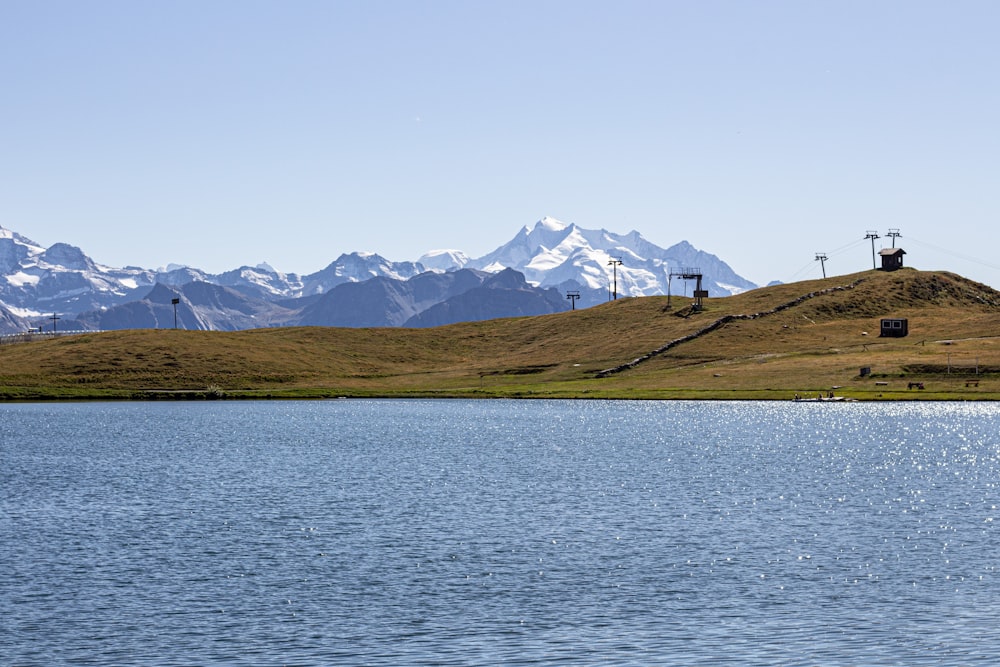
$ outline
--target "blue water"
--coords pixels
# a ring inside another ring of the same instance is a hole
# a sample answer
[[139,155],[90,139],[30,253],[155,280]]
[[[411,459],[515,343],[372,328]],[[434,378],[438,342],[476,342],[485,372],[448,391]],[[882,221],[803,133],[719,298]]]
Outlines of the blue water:
[[989,404],[813,404],[730,402],[422,401],[342,401],[0,405],[0,665],[359,665],[994,665],[1000,661],[1000,406]]

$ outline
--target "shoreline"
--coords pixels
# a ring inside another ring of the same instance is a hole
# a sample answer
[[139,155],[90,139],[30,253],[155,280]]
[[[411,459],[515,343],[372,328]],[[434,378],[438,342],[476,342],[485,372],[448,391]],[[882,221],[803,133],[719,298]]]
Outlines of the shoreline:
[[330,400],[363,399],[384,400],[547,400],[604,401],[690,401],[723,402],[739,401],[837,404],[911,402],[999,402],[1000,395],[993,392],[978,392],[958,395],[954,392],[878,392],[877,397],[865,392],[850,391],[832,397],[816,398],[817,392],[797,392],[789,390],[733,390],[729,391],[680,389],[670,390],[620,390],[571,392],[536,390],[525,390],[485,392],[481,390],[468,391],[426,390],[388,392],[378,391],[331,391],[323,389],[263,390],[232,390],[214,389],[119,391],[81,393],[49,388],[21,388],[13,393],[0,389],[0,404],[64,402],[164,402]]

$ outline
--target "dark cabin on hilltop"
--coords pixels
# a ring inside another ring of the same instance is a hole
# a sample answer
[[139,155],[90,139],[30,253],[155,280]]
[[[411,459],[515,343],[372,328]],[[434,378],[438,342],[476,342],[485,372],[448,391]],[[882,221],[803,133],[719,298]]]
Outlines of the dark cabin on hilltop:
[[903,267],[903,255],[907,253],[901,248],[884,248],[879,253],[882,263],[881,269],[885,271],[892,271]]

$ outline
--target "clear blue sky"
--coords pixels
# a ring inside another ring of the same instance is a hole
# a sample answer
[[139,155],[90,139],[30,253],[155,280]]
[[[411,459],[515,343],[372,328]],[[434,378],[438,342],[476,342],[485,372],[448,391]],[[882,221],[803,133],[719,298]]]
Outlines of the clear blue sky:
[[80,246],[98,262],[114,266],[183,263],[215,272],[264,261],[285,272],[310,273],[346,251],[373,250],[393,260],[415,259],[429,249],[454,248],[482,256],[546,214],[589,228],[639,232],[662,247],[684,240],[718,256],[755,283],[820,276],[816,253],[825,251],[830,276],[871,268],[871,247],[864,233],[898,228],[911,267],[952,270],[1000,288],[1000,3],[989,1],[849,0],[630,2],[544,1],[210,1],[137,2],[0,0],[0,223],[46,246],[61,241]]

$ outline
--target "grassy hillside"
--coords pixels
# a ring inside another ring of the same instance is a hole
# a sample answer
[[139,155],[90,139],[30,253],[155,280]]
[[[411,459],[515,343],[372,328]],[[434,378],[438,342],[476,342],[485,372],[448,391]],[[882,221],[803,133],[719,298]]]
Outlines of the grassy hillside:
[[[691,312],[688,299],[674,296],[669,309],[666,297],[623,299],[590,309],[545,316],[457,324],[433,329],[363,329],[297,328],[220,332],[137,330],[87,334],[0,346],[0,398],[101,398],[359,396],[486,396],[685,398],[776,398],[830,391],[859,398],[899,398],[996,399],[1000,395],[1000,292],[953,274],[905,269],[890,273],[875,271],[759,289],[732,297],[706,300],[703,312]],[[885,317],[908,317],[910,335],[900,339],[879,338],[879,319]],[[910,382],[923,382],[925,389],[907,389]],[[860,368],[870,367],[872,376],[860,377]]]

